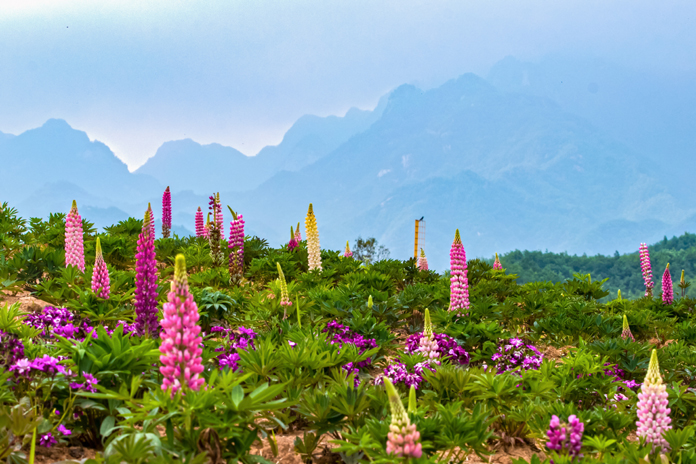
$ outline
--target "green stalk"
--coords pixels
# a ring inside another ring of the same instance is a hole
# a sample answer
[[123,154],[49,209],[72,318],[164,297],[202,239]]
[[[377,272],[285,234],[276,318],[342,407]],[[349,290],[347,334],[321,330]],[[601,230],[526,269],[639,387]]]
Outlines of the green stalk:
[[32,436],[32,438],[29,457],[28,464],[34,464],[35,457],[36,439],[36,428],[34,428]]

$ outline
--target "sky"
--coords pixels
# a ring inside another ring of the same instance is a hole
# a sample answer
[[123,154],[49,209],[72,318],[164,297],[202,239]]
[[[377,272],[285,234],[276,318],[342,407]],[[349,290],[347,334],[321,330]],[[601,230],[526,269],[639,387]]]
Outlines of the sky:
[[406,82],[427,89],[469,71],[483,76],[493,64],[508,55],[534,62],[549,54],[574,53],[595,56],[643,72],[668,75],[696,74],[696,3],[691,0],[568,0],[553,2],[545,0],[393,0],[277,1],[259,0],[153,1],[135,0],[0,0],[0,131],[16,134],[41,125],[49,118],[60,118],[106,144],[133,170],[144,163],[164,141],[191,138],[201,143],[222,143],[254,156],[263,146],[279,144],[286,130],[303,114],[342,115],[351,107],[372,109],[383,94]]

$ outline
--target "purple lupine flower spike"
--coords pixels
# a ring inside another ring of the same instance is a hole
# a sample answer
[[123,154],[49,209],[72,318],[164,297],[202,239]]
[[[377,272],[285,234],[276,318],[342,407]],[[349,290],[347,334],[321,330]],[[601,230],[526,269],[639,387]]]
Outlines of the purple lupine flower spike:
[[140,335],[148,334],[152,336],[159,335],[159,325],[157,317],[158,278],[154,242],[154,231],[152,227],[152,216],[147,210],[137,244],[136,263],[136,279],[135,302],[136,322],[137,330]]
[[205,236],[205,228],[203,212],[202,213],[201,207],[198,207],[198,208],[195,215],[195,227],[196,235],[197,237],[201,237]]
[[230,223],[230,234],[229,236],[228,247],[230,251],[229,258],[229,270],[231,280],[241,280],[244,272],[244,238],[245,234],[244,230],[245,222],[242,214],[237,214],[228,206],[233,219]]
[[107,266],[103,258],[102,250],[99,237],[97,237],[96,244],[96,255],[95,264],[93,268],[92,281],[91,286],[94,293],[101,298],[109,299],[110,291],[110,281]]
[[654,448],[658,447],[665,451],[669,451],[670,447],[663,434],[672,428],[669,415],[671,411],[668,407],[668,394],[660,373],[659,365],[656,350],[653,348],[648,370],[644,381],[641,387],[641,391],[638,395],[637,412],[638,417],[637,426],[637,437],[645,437],[647,442],[652,443]]
[[160,371],[163,376],[162,390],[171,390],[173,396],[179,390],[188,388],[197,392],[205,381],[200,375],[204,370],[201,357],[203,341],[200,335],[201,329],[198,323],[199,315],[197,306],[189,289],[184,256],[180,254],[176,256],[174,276],[171,285],[171,291],[168,296],[168,302],[164,304],[162,326],[163,330],[160,348],[161,353],[160,360],[162,364]]
[[163,195],[162,204],[162,238],[169,238],[172,224],[171,195],[170,188],[168,185]]
[[546,446],[551,450],[555,451],[559,454],[565,454],[571,457],[573,461],[581,459],[584,455],[581,453],[582,443],[582,438],[584,430],[584,424],[574,415],[569,415],[567,423],[561,423],[557,415],[553,415],[551,419],[547,433],[548,441]]
[[74,265],[84,273],[85,267],[84,252],[83,235],[82,220],[77,208],[76,201],[73,200],[72,206],[66,218],[65,235],[66,266]]
[[668,305],[673,303],[674,299],[673,284],[669,267],[669,263],[668,263],[664,272],[662,279],[662,299],[664,304]]
[[640,259],[641,267],[646,289],[645,296],[651,298],[652,298],[652,292],[654,285],[652,279],[652,275],[651,266],[648,247],[645,243],[641,243],[639,250]]
[[457,311],[461,314],[463,309],[469,309],[469,298],[467,272],[466,254],[460,236],[458,228],[455,234],[455,238],[450,251],[451,284],[450,288],[451,290],[449,311]]
[[298,246],[298,242],[296,239],[296,237],[292,226],[291,225],[291,230],[290,239],[287,246],[288,246],[288,251],[292,251]]

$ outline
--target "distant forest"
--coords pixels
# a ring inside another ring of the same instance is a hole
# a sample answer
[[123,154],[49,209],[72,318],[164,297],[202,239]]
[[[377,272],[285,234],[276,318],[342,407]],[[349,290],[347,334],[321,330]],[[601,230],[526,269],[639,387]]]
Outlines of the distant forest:
[[[518,283],[545,281],[560,282],[573,277],[573,273],[590,274],[593,280],[609,279],[603,287],[611,292],[609,298],[616,298],[617,290],[621,290],[623,297],[638,298],[644,295],[645,289],[639,259],[637,243],[635,253],[621,255],[617,252],[612,256],[582,256],[536,251],[514,251],[500,256],[501,263],[508,273],[519,275]],[[678,237],[668,238],[649,246],[650,257],[655,287],[654,295],[660,295],[662,278],[666,265],[670,264],[675,296],[681,295],[679,280],[684,269],[686,282],[696,279],[696,234],[686,233]],[[687,289],[687,294],[691,297],[696,297],[696,287],[692,286]]]

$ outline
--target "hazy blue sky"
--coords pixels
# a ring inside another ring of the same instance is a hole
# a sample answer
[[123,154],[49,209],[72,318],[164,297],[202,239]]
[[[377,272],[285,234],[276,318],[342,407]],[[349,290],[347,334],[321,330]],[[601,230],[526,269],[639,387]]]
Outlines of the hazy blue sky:
[[40,125],[51,117],[59,117],[111,147],[132,169],[143,163],[164,141],[189,137],[202,143],[219,142],[251,155],[267,144],[277,144],[288,127],[302,114],[343,114],[349,107],[372,108],[383,93],[405,82],[430,87],[468,71],[485,74],[490,66],[507,55],[534,61],[550,53],[577,53],[594,56],[647,72],[670,74],[696,73],[696,1],[632,0],[570,0],[336,1],[232,1],[127,1],[0,0],[0,132],[18,133]]

